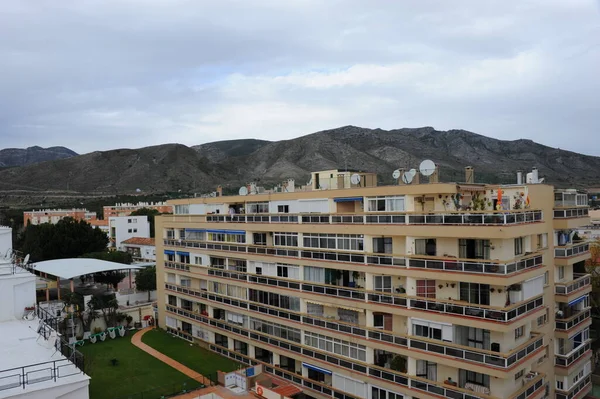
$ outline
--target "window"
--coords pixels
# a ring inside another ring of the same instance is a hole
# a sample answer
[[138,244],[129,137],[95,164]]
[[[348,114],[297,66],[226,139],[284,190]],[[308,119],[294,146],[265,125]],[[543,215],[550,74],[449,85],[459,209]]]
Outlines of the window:
[[437,381],[437,363],[430,362],[423,360],[417,360],[417,365],[416,363],[417,368],[416,373],[417,377],[419,377],[435,381]]
[[417,296],[421,297],[430,298],[435,298],[436,296],[436,291],[435,280],[417,280],[417,288],[416,292]]
[[183,277],[180,281],[180,285],[183,287],[191,287],[191,279],[183,279]]
[[208,232],[208,240],[211,241],[221,242],[238,243],[246,243],[246,238],[245,234],[218,233]]
[[274,245],[277,246],[285,246],[298,247],[298,233],[289,233],[275,232],[274,235]]
[[514,239],[514,252],[515,256],[522,255],[524,252],[523,237],[519,237]]
[[267,245],[267,237],[266,233],[253,233],[253,241],[254,245]]
[[301,330],[296,328],[290,327],[280,324],[262,320],[250,317],[250,329],[261,332],[281,338],[293,341],[293,342],[301,343]]
[[138,232],[137,228],[134,228],[133,231],[133,233],[137,233]]
[[525,370],[523,369],[521,370],[515,374],[515,380],[517,380],[522,377],[523,377]]
[[381,237],[379,238],[373,238],[373,251],[374,253],[378,253],[393,254],[392,250],[393,246],[391,237]]
[[320,283],[324,283],[325,281],[325,269],[320,267],[309,266],[305,266],[303,272],[304,270],[304,280],[307,281],[315,282]]
[[415,239],[415,254],[419,255],[436,256],[436,239]]
[[521,326],[515,329],[515,339],[517,339],[521,338],[524,334],[524,326]]
[[305,332],[304,336],[305,338],[305,345],[332,353],[358,360],[366,361],[366,346],[335,338],[310,332]]
[[401,394],[397,393],[383,389],[373,386],[372,387],[372,392],[371,399],[402,399],[405,397]]
[[338,308],[337,310],[338,316],[340,320],[341,321],[354,324],[359,324],[359,315],[357,311],[356,311],[345,309]]
[[403,212],[405,209],[404,200],[404,196],[389,196],[384,197],[369,197],[366,199],[367,203],[367,210],[370,212]]
[[538,327],[543,325],[547,323],[547,314],[545,314],[543,315],[538,317],[537,320],[537,325]]
[[249,289],[249,299],[254,302],[256,302],[267,305],[295,311],[300,311],[300,299],[297,297],[292,297],[264,291],[259,290]]
[[269,203],[267,202],[259,202],[257,203],[248,203],[246,207],[246,213],[252,214],[265,213],[269,213]]
[[128,229],[128,233],[132,233],[132,229]]
[[544,286],[550,285],[549,284],[549,273],[547,270],[544,274]]
[[132,223],[136,224],[137,223],[137,219],[132,219]]
[[485,374],[473,372],[474,371],[468,371],[460,368],[459,373],[459,386],[463,386],[467,383],[471,383],[477,385],[484,386],[490,388],[490,376]]
[[425,326],[416,323],[413,327],[413,333],[414,335],[431,339],[442,340],[442,328],[436,328]]
[[289,205],[278,205],[277,209],[278,213],[289,213]]
[[564,382],[562,381],[557,380],[556,383],[556,389],[560,390],[564,390]]
[[489,285],[485,284],[470,283],[466,283],[460,282],[460,300],[473,304],[490,305],[490,289]]
[[127,221],[129,224],[132,223],[132,219],[128,219],[128,221]]
[[392,292],[392,277],[390,276],[375,276],[373,277],[374,281],[374,291],[385,292]]
[[294,279],[299,279],[299,266],[289,265],[278,264],[277,267],[277,276],[280,277]]
[[324,313],[324,309],[323,305],[311,303],[309,301],[307,304],[307,314],[322,317]]
[[202,259],[202,257],[200,256],[194,256],[194,264],[198,265],[202,265],[203,264]]
[[303,236],[303,246],[309,248],[332,249],[347,250],[364,251],[364,235],[346,234],[328,234],[306,233]]
[[544,234],[538,234],[538,242],[537,249],[540,249],[547,248],[548,242],[548,234],[546,233],[542,233]]
[[564,279],[565,277],[565,267],[563,266],[559,266],[558,269],[558,280],[560,281]]

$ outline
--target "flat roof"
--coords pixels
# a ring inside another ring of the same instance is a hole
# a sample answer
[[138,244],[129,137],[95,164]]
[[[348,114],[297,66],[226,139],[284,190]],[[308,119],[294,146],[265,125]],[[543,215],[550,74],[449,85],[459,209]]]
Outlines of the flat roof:
[[[17,320],[0,323],[0,333],[3,343],[0,347],[0,398],[5,398],[23,395],[26,392],[42,390],[57,386],[85,381],[90,378],[78,369],[72,363],[68,363],[64,356],[37,334],[38,319],[31,321]],[[55,365],[61,366],[60,373],[65,377],[58,378],[55,383],[54,378],[26,385],[24,390],[22,384],[14,388],[2,389],[2,385],[10,385],[15,382],[14,371],[9,369],[30,366],[25,369],[33,378],[48,378],[48,369],[53,364],[39,364],[51,361],[63,361]]]
[[156,264],[154,263],[138,263],[129,265],[125,264],[89,258],[69,258],[38,262],[32,264],[34,270],[65,279],[71,279],[83,275],[109,271],[136,269],[140,269]]

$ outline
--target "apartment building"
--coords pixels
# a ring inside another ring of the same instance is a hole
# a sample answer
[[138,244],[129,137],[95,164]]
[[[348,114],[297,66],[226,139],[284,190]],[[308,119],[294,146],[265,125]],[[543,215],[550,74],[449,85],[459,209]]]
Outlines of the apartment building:
[[154,209],[162,213],[173,213],[172,206],[167,204],[164,202],[140,202],[136,204],[130,203],[118,203],[114,205],[108,206],[103,206],[103,216],[106,221],[111,217],[124,216],[129,216],[133,212],[139,210],[143,208]]
[[[263,365],[263,370],[300,386],[308,397],[346,399],[455,398],[578,399],[591,390],[590,302],[591,281],[582,264],[590,256],[588,243],[576,240],[573,230],[589,222],[586,194],[556,190],[548,184],[503,185],[438,182],[390,186],[375,186],[376,179],[352,179],[360,184],[344,184],[338,189],[316,184],[313,172],[312,189],[171,201],[176,214],[157,218],[156,242],[159,325],[172,333],[244,363]],[[327,171],[326,177],[333,180],[337,171]]]
[[140,262],[152,262],[156,260],[155,242],[154,238],[137,237],[133,237],[122,242],[123,250],[130,253],[135,261]]
[[56,224],[59,221],[67,217],[77,220],[82,220],[89,221],[96,220],[97,216],[95,212],[91,212],[86,209],[74,209],[48,209],[27,211],[23,213],[24,219],[24,225],[26,226],[31,223],[31,224],[36,225],[46,223]]
[[120,217],[111,217],[108,219],[109,247],[122,251],[126,250],[124,242],[135,237],[146,238],[150,238],[150,224],[147,216],[124,216]]

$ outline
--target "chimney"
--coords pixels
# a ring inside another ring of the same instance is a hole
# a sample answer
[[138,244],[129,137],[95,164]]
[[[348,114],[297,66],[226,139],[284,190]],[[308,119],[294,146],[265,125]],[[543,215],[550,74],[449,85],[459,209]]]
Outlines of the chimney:
[[221,197],[222,195],[222,186],[220,185],[216,187],[218,188],[216,190],[217,194],[217,197]]
[[295,192],[295,180],[291,178],[289,178],[286,183],[288,184],[286,186],[287,192]]
[[429,183],[439,183],[439,168],[437,164],[434,171],[429,177]]
[[471,166],[467,166],[466,168],[465,166],[465,182],[468,183],[474,183],[474,170]]
[[535,167],[533,167],[532,170],[532,183],[537,184],[539,182],[538,175],[538,169]]
[[522,175],[522,171],[518,171],[517,174],[517,184],[519,185],[523,184]]

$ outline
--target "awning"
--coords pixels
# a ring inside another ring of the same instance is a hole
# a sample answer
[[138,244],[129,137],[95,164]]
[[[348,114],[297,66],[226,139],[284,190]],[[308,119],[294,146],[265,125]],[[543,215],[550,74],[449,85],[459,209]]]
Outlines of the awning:
[[329,375],[332,375],[332,372],[326,369],[316,366],[306,363],[302,362],[302,366],[313,370],[319,372]]
[[190,256],[190,253],[188,252],[183,252],[177,251],[177,254],[181,256]]
[[363,197],[343,197],[339,198],[334,198],[334,202],[353,202],[358,201],[362,202],[363,201]]
[[210,229],[212,230],[206,230],[206,232],[213,233],[219,233],[237,235],[245,235],[246,233],[245,231],[233,230],[214,230]]
[[571,306],[583,301],[584,300],[586,299],[588,295],[584,295],[580,297],[576,299],[575,299],[568,303],[569,306]]
[[175,251],[171,250],[164,250],[164,254],[169,255],[175,255]]

